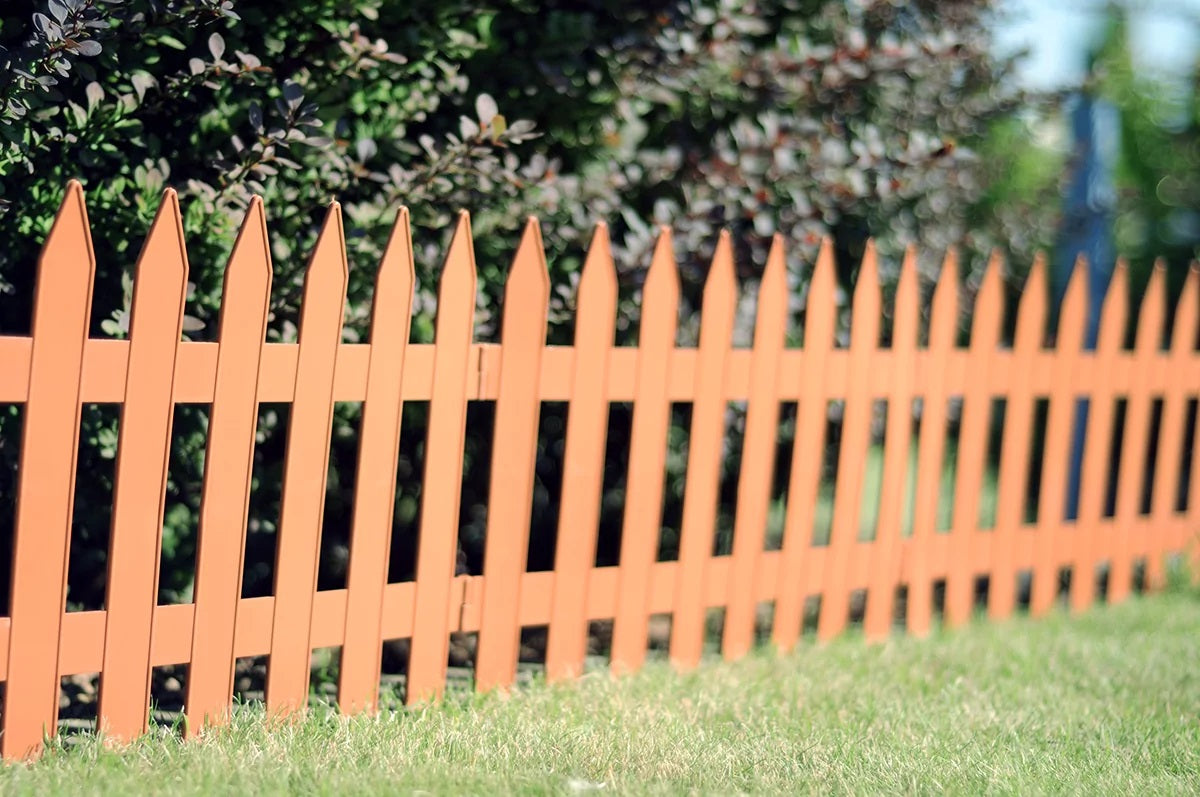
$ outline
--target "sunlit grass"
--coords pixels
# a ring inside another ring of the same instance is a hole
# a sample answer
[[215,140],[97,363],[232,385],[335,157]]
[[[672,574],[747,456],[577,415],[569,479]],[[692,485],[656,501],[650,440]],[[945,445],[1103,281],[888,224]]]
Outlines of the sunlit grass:
[[978,624],[923,640],[899,636],[873,647],[852,636],[824,647],[804,646],[788,657],[764,650],[737,664],[710,661],[684,676],[657,662],[636,676],[616,680],[596,672],[578,682],[551,687],[538,683],[507,697],[452,693],[441,705],[349,719],[319,708],[306,721],[268,729],[260,707],[240,706],[231,727],[187,743],[165,730],[118,753],[89,738],[59,745],[34,766],[14,766],[0,772],[3,793],[415,793],[569,793],[603,788],[606,792],[719,793],[769,792],[1162,794],[1200,793],[1200,599],[1191,590],[1177,590],[1072,617],[1060,612],[1043,619]]

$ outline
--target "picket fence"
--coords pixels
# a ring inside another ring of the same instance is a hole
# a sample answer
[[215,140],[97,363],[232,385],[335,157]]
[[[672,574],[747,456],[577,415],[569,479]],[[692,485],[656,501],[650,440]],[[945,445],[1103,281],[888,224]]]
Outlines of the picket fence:
[[[473,343],[476,276],[468,218],[459,218],[440,279],[435,344],[408,344],[414,279],[407,215],[402,210],[378,271],[369,344],[340,343],[347,268],[340,210],[332,206],[307,270],[298,344],[264,344],[272,271],[263,206],[252,201],[227,267],[217,343],[180,341],[188,268],[176,195],[168,190],[136,266],[129,340],[88,338],[94,260],[82,189],[72,182],[41,256],[31,337],[0,337],[0,402],[24,403],[10,617],[0,619],[0,678],[6,682],[0,752],[8,759],[36,755],[56,726],[61,676],[100,671],[99,726],[112,740],[132,739],[147,730],[151,667],[187,662],[187,732],[228,720],[237,657],[270,654],[265,697],[269,713],[288,715],[306,706],[313,648],[342,646],[338,703],[347,712],[376,709],[382,640],[411,637],[407,701],[436,698],[445,684],[449,634],[477,630],[476,681],[480,690],[513,683],[522,626],[548,625],[547,676],[558,680],[581,672],[589,620],[613,618],[612,668],[635,671],[645,659],[650,615],[671,612],[670,658],[685,669],[701,658],[707,608],[725,607],[722,654],[735,659],[752,647],[757,604],[774,602],[773,642],[786,652],[798,641],[806,597],[821,596],[817,638],[828,639],[845,628],[852,591],[866,590],[864,634],[874,640],[890,633],[897,589],[906,586],[908,631],[926,634],[934,621],[934,582],[945,581],[944,622],[957,626],[972,616],[976,578],[988,576],[987,614],[999,620],[1015,611],[1018,573],[1032,572],[1031,612],[1045,613],[1058,598],[1060,569],[1072,568],[1068,603],[1078,611],[1096,600],[1097,568],[1109,567],[1107,600],[1128,596],[1139,561],[1150,589],[1163,584],[1165,555],[1186,550],[1200,526],[1200,467],[1187,436],[1200,387],[1196,341],[1200,279],[1192,270],[1164,348],[1165,285],[1158,269],[1140,311],[1134,349],[1122,348],[1128,299],[1124,275],[1112,283],[1096,351],[1082,350],[1086,274],[1078,268],[1065,295],[1055,347],[1042,344],[1048,301],[1043,264],[1035,265],[1021,299],[1013,346],[1000,345],[1003,282],[998,261],[989,265],[976,301],[969,348],[955,347],[959,294],[955,258],[948,255],[933,298],[928,346],[917,346],[919,292],[914,257],[907,257],[897,286],[892,345],[878,346],[881,301],[875,254],[868,247],[854,294],[850,346],[837,347],[834,269],[828,242],[818,257],[809,287],[803,349],[785,347],[788,293],[782,241],[775,240],[761,284],[752,349],[730,344],[738,290],[729,236],[721,236],[704,291],[699,348],[675,346],[679,289],[668,231],[661,233],[645,283],[637,348],[613,346],[618,284],[603,225],[596,230],[579,286],[574,346],[546,346],[548,276],[537,222],[528,222],[507,282],[500,344]],[[81,404],[122,403],[105,610],[65,613],[66,576]],[[157,605],[158,564],[173,408],[178,402],[211,404],[192,604]],[[291,402],[273,597],[240,598],[258,402]],[[315,586],[333,402],[364,402],[347,588],[319,592]],[[497,401],[483,576],[454,575],[467,402]],[[541,401],[570,401],[556,561],[553,572],[524,572]],[[402,402],[430,402],[416,581],[387,583]],[[620,565],[594,566],[609,402],[634,404]],[[656,561],[671,402],[694,404],[678,561]],[[726,406],[731,400],[748,403],[731,556],[712,555]],[[799,402],[782,549],[764,546],[781,402]],[[811,540],[829,400],[845,401],[831,535],[826,545]],[[859,540],[859,508],[875,398],[888,400],[875,539]],[[949,397],[963,398],[952,528],[939,534],[935,521]],[[989,413],[993,397],[1006,400],[994,527],[978,528]],[[1063,520],[1074,403],[1085,395],[1090,401],[1078,520]],[[1049,399],[1037,523],[1025,524],[1022,516],[1037,398]],[[1127,400],[1114,516],[1104,511],[1116,400]],[[1150,513],[1140,507],[1155,400],[1162,402]],[[912,445],[918,450],[911,536],[900,529]],[[918,439],[910,441],[913,398],[924,399]]]

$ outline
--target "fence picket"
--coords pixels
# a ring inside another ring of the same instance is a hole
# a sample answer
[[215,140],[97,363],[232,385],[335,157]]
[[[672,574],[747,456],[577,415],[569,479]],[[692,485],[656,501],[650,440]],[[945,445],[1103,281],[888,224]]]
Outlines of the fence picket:
[[832,241],[825,239],[822,243],[809,285],[805,311],[801,392],[798,405],[777,589],[772,639],[781,652],[790,652],[800,634],[807,589],[813,585],[804,583],[801,577],[805,556],[812,546],[813,525],[820,481],[827,415],[826,368],[829,351],[833,349],[837,312]]
[[347,580],[345,639],[339,667],[338,701],[343,712],[375,711],[380,683],[383,605],[392,532],[402,414],[402,379],[410,330],[415,277],[408,208],[400,209],[376,276],[371,318],[369,367],[360,436]]
[[538,221],[531,218],[526,225],[505,289],[501,337],[500,392],[497,401],[484,559],[484,591],[476,663],[476,684],[479,691],[509,687],[515,679],[519,648],[520,627],[518,618],[521,577],[526,567],[538,440],[539,396],[538,391],[542,356],[546,338],[549,291],[549,278]]
[[850,554],[856,545],[859,532],[863,477],[871,434],[873,406],[870,381],[877,354],[879,333],[880,293],[876,252],[873,241],[867,241],[854,292],[851,327],[849,378],[844,404],[840,450],[837,467],[833,515],[817,631],[819,641],[828,641],[843,630],[848,619]]
[[787,330],[788,290],[783,238],[775,234],[759,289],[751,364],[750,386],[745,425],[745,436],[740,466],[730,570],[730,586],[722,642],[723,656],[729,660],[739,659],[748,652],[753,642],[757,604],[754,591],[756,574],[764,547],[774,469],[776,440],[779,417],[778,372]]
[[727,406],[725,396],[725,366],[732,343],[733,320],[737,299],[737,286],[731,241],[727,231],[722,231],[704,288],[696,379],[685,486],[674,611],[671,628],[670,657],[677,668],[690,669],[698,665],[703,648],[706,612],[704,593],[706,566],[713,555]]
[[958,270],[957,253],[952,249],[947,252],[933,297],[924,380],[925,384],[919,433],[917,470],[912,545],[913,564],[908,593],[907,623],[910,632],[919,637],[928,634],[931,628],[933,604],[933,585],[930,574],[930,549],[936,530],[939,495],[945,456],[947,402],[947,371],[955,345],[958,311]]
[[638,339],[638,359],[619,570],[617,611],[614,619],[612,649],[612,668],[616,673],[637,671],[644,660],[648,642],[648,614],[650,578],[659,543],[670,405],[667,392],[671,355],[674,348],[678,314],[679,286],[670,230],[665,227],[660,233],[643,290],[642,315]]
[[[1018,548],[1024,541],[1023,537],[1026,478],[1028,473],[1034,405],[1032,375],[1028,366],[1012,369],[1007,397],[997,488],[997,514],[993,540],[992,571],[990,577],[988,615],[993,620],[1005,620],[1015,608]],[[1047,295],[1044,257],[1038,255],[1027,277],[1019,306],[1013,353],[1015,362],[1030,363],[1041,349],[1044,334]]]
[[[1179,305],[1175,345],[1181,359],[1186,354],[1194,369],[1200,343],[1200,265],[1194,260],[1190,266]],[[1190,529],[1200,529],[1200,408],[1198,408],[1193,434],[1190,464],[1190,482],[1186,488],[1185,521]],[[1189,535],[1185,534],[1184,544],[1193,583],[1200,583],[1200,531],[1194,531]],[[1181,479],[1186,478],[1186,474],[1180,474]],[[1200,398],[1194,394],[1192,398]]]
[[226,722],[232,700],[235,628],[241,592],[250,487],[257,418],[259,370],[270,296],[272,269],[262,200],[252,198],[226,268],[220,315],[215,387],[210,415],[198,533],[192,641],[186,700],[189,735],[197,733],[203,724]]
[[880,502],[864,624],[864,636],[871,641],[883,639],[890,631],[894,611],[895,587],[898,581],[898,553],[903,532],[905,493],[912,425],[913,366],[917,344],[918,280],[915,248],[910,246],[905,254],[895,296],[894,323],[890,356],[892,362],[885,431],[883,472],[880,489]]
[[104,654],[98,712],[98,728],[111,739],[128,741],[147,731],[150,690],[152,624],[157,595],[162,526],[173,413],[173,382],[187,287],[188,266],[179,207],[175,191],[167,189],[135,267],[129,339],[129,361],[119,431],[107,584]]
[[1087,298],[1086,291],[1087,269],[1082,257],[1076,263],[1065,292],[1056,338],[1043,452],[1038,517],[1034,532],[1034,560],[1030,610],[1032,615],[1039,616],[1051,609],[1058,592],[1059,578],[1056,555],[1057,540],[1064,532],[1068,460],[1070,454],[1072,423],[1076,409],[1075,376],[1082,348]]
[[1086,431],[1082,463],[1080,499],[1073,551],[1070,608],[1077,612],[1087,609],[1095,599],[1096,572],[1110,458],[1112,453],[1113,428],[1117,380],[1115,375],[1122,352],[1123,337],[1126,328],[1128,276],[1123,262],[1117,262],[1103,305],[1093,369],[1094,383],[1089,396],[1088,424]]
[[306,707],[310,677],[312,611],[316,589],[332,425],[334,372],[341,335],[348,274],[340,205],[332,203],[307,268],[300,314],[297,370],[289,422],[274,575],[274,610],[265,696],[268,714],[289,715]]
[[469,217],[464,211],[460,215],[444,264],[438,291],[435,358],[426,447],[414,604],[413,627],[405,702],[412,704],[441,696],[444,689],[448,654],[451,583],[455,570],[464,451],[468,383],[476,297],[476,272]]
[[556,681],[580,674],[587,645],[587,616],[588,575],[594,565],[600,515],[608,412],[608,370],[616,320],[617,284],[606,224],[596,227],[578,286],[573,377],[570,408],[568,412],[560,506],[570,508],[570,512],[560,512],[556,550],[552,617],[549,625],[546,659],[547,680]]
[[988,422],[991,408],[991,396],[988,379],[992,359],[999,340],[1002,305],[1001,261],[998,253],[993,253],[987,264],[975,303],[971,335],[965,363],[964,390],[960,423],[948,569],[946,583],[946,622],[949,627],[961,626],[969,620],[973,606],[974,580],[972,541],[976,539],[979,522],[979,507],[987,455]]
[[44,735],[55,734],[59,705],[59,666],[60,629],[65,608],[67,571],[81,411],[80,390],[84,346],[88,333],[95,262],[82,186],[71,180],[39,259],[34,304],[28,392],[19,463],[10,604],[7,674],[0,749],[5,759],[33,757],[40,751]]
[[[1165,521],[1175,515],[1179,470],[1184,449],[1187,378],[1184,366],[1195,334],[1196,319],[1186,317],[1190,309],[1186,291],[1189,286],[1185,283],[1172,329],[1167,331],[1168,351],[1158,358],[1154,366],[1156,381],[1164,384],[1161,423],[1158,438],[1158,447],[1153,476],[1151,514]],[[1169,533],[1165,522],[1154,528],[1147,543],[1147,588],[1154,590],[1162,589],[1166,585],[1165,560],[1169,544]],[[1165,272],[1160,287],[1166,293],[1165,264],[1159,262],[1155,267]]]
[[1162,337],[1165,291],[1163,270],[1155,268],[1137,314],[1136,338],[1131,369],[1132,382],[1128,393],[1122,447],[1122,477],[1119,481],[1116,500],[1114,530],[1114,555],[1110,572],[1109,601],[1114,604],[1123,602],[1131,593],[1134,559],[1145,550],[1145,539],[1134,539],[1134,525],[1140,513],[1141,494],[1149,437],[1151,394],[1146,390],[1137,388],[1137,380],[1150,369],[1158,357]]

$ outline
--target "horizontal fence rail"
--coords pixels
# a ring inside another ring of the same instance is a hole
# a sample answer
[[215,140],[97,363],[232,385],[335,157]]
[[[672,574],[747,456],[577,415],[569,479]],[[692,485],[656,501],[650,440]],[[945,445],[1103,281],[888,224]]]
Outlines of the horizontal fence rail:
[[[446,685],[449,634],[478,631],[476,687],[503,688],[514,683],[522,627],[547,626],[546,670],[552,681],[582,672],[590,621],[613,620],[613,671],[636,670],[646,657],[651,615],[671,614],[670,658],[681,669],[696,665],[703,650],[707,609],[725,609],[721,652],[732,660],[752,648],[758,605],[773,604],[772,641],[785,651],[797,644],[806,600],[819,595],[816,637],[830,639],[848,626],[852,595],[865,592],[864,635],[873,640],[891,633],[898,588],[906,589],[904,621],[912,634],[931,631],[939,582],[948,626],[970,620],[978,578],[988,578],[987,614],[1001,620],[1016,609],[1019,574],[1031,573],[1030,611],[1044,614],[1059,596],[1060,570],[1071,569],[1068,604],[1079,611],[1097,600],[1097,567],[1108,567],[1108,600],[1127,597],[1140,562],[1151,590],[1164,584],[1166,556],[1189,551],[1200,528],[1200,440],[1187,440],[1200,394],[1200,276],[1193,268],[1166,336],[1165,277],[1156,269],[1136,319],[1136,341],[1126,349],[1127,276],[1119,270],[1103,309],[1099,344],[1083,348],[1086,270],[1077,267],[1065,294],[1053,347],[1043,345],[1049,307],[1044,262],[1035,263],[1022,294],[1012,347],[1000,343],[1004,286],[998,259],[989,263],[975,302],[968,346],[957,347],[958,262],[948,255],[933,296],[927,345],[918,345],[919,291],[914,254],[905,257],[896,289],[891,344],[879,345],[882,300],[876,252],[868,245],[854,291],[848,347],[837,346],[833,248],[823,245],[809,283],[803,347],[787,347],[788,287],[782,239],[776,238],[761,281],[752,348],[731,344],[738,293],[731,240],[722,234],[704,290],[698,348],[676,346],[680,289],[668,230],[662,233],[644,284],[638,347],[614,346],[618,283],[604,226],[597,228],[579,281],[573,346],[546,346],[549,280],[538,224],[530,220],[509,271],[499,344],[473,342],[476,275],[469,220],[459,218],[439,283],[435,344],[408,342],[415,276],[407,212],[401,212],[377,273],[369,344],[340,342],[348,272],[340,210],[332,206],[306,271],[298,343],[265,343],[272,268],[263,203],[252,202],[227,266],[217,343],[180,341],[188,268],[177,199],[168,190],[134,271],[132,320],[127,341],[88,338],[94,259],[82,189],[73,182],[43,249],[30,337],[0,337],[0,403],[24,403],[10,616],[0,619],[0,678],[6,682],[0,750],[9,759],[35,755],[56,726],[62,676],[100,672],[99,729],[113,739],[131,739],[147,731],[151,668],[187,663],[187,732],[229,719],[236,658],[269,654],[265,699],[270,714],[287,715],[306,706],[312,650],[341,645],[338,703],[347,713],[377,708],[383,641],[411,638],[406,700],[436,698]],[[122,405],[104,611],[64,611],[81,406],[92,402]],[[211,403],[192,604],[157,605],[158,571],[174,406]],[[273,595],[243,599],[241,589],[258,407],[266,401],[290,404]],[[333,405],[363,402],[346,588],[316,589]],[[429,402],[416,577],[390,584],[387,571],[403,403]],[[455,575],[468,402],[496,401],[483,575]],[[541,402],[569,402],[554,571],[526,572]],[[633,411],[619,565],[595,565],[609,405],[632,401]],[[657,560],[671,404],[692,404],[678,560]],[[747,402],[731,553],[713,554],[728,402]],[[766,536],[781,406],[797,403],[782,541],[769,551]],[[828,540],[813,540],[830,403],[841,402],[841,436]],[[866,464],[878,400],[886,400],[875,531],[868,539],[859,530]],[[994,524],[979,522],[992,404],[1005,401]],[[961,401],[950,529],[937,528],[949,405]],[[1078,399],[1089,400],[1077,518],[1067,519],[1067,476]],[[1038,400],[1047,401],[1036,523],[1023,518]],[[1114,446],[1121,459],[1112,516],[1103,509]],[[1150,512],[1142,512],[1144,467],[1154,450]],[[1126,402],[1120,441],[1111,435],[1118,400]],[[1162,402],[1156,440],[1150,439],[1154,402]],[[920,428],[913,430],[913,401],[920,399]],[[911,534],[902,516],[911,494]]]

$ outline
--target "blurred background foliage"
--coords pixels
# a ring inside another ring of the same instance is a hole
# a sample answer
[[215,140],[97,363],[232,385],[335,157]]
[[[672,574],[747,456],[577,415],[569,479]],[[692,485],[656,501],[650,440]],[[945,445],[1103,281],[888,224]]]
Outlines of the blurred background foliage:
[[[344,339],[362,340],[368,326],[372,276],[399,204],[412,209],[418,279],[412,340],[432,341],[436,278],[454,210],[471,210],[480,276],[478,338],[496,340],[503,279],[524,217],[535,213],[543,222],[553,285],[550,340],[569,343],[576,280],[593,223],[609,221],[622,288],[617,341],[636,341],[637,295],[659,223],[672,224],[683,288],[680,342],[696,342],[703,277],[720,228],[733,230],[744,294],[736,335],[741,346],[751,339],[755,286],[772,233],[786,236],[793,298],[793,344],[801,335],[808,268],[822,235],[834,236],[844,306],[867,238],[878,240],[888,292],[904,247],[916,245],[928,283],[951,244],[965,253],[964,320],[987,252],[999,246],[1009,257],[1013,295],[1036,249],[1055,245],[1059,183],[1069,154],[1053,131],[1063,96],[1029,93],[1011,78],[1016,58],[997,56],[991,42],[998,5],[988,0],[651,0],[636,4],[598,0],[290,0],[10,0],[0,7],[0,310],[0,334],[27,334],[36,258],[68,178],[84,182],[98,258],[93,335],[122,337],[128,328],[129,274],[165,185],[180,191],[193,282],[184,326],[188,339],[213,340],[225,258],[251,195],[265,197],[275,272],[268,340],[294,341],[304,263],[329,200],[344,203],[351,270]],[[1196,252],[1196,92],[1166,96],[1129,66],[1116,24],[1101,52],[1097,86],[1115,97],[1126,129],[1118,244],[1141,267],[1158,253],[1181,265]],[[70,574],[72,606],[101,607],[118,417],[114,407],[85,408]],[[190,599],[207,407],[178,407],[164,534],[163,601]],[[245,587],[247,594],[269,594],[286,426],[286,405],[261,408]],[[322,588],[342,584],[352,497],[360,406],[336,407],[321,573]],[[478,403],[469,412],[461,533],[463,568],[480,571],[490,455],[491,405]],[[529,565],[543,569],[552,563],[566,407],[545,405]],[[392,580],[412,577],[425,407],[405,407]],[[629,411],[618,404],[611,417],[600,557],[612,561],[618,547]],[[0,413],[0,541],[11,544],[20,412],[13,406]],[[662,556],[674,557],[686,459],[687,407],[675,411]],[[720,527],[728,543],[742,412],[733,411]],[[790,447],[790,421],[784,420],[780,446]]]
[[[1118,192],[1118,212],[1114,229],[1118,251],[1128,259],[1135,284],[1140,288],[1147,282],[1156,257],[1164,260],[1172,297],[1178,297],[1189,263],[1200,257],[1200,59],[1196,63],[1188,83],[1180,87],[1138,72],[1131,57],[1126,14],[1116,5],[1109,10],[1095,56],[1093,85],[1087,87],[1113,104],[1120,114],[1121,146],[1115,175]],[[1190,21],[1200,29],[1200,10]]]

